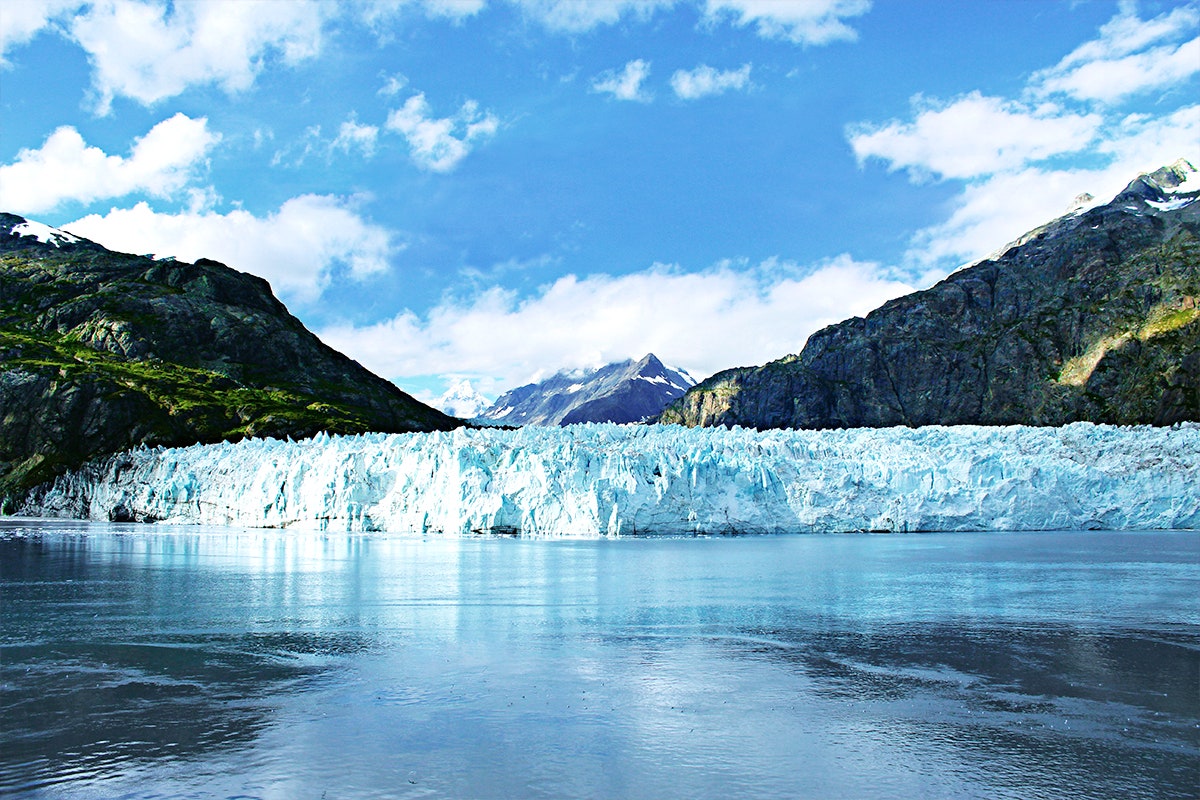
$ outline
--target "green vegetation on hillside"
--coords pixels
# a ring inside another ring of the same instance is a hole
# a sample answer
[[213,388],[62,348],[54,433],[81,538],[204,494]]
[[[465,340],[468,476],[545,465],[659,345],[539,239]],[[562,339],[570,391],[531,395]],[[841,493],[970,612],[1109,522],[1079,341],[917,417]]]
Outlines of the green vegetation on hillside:
[[0,505],[8,505],[25,490],[87,460],[142,444],[176,446],[255,436],[304,437],[318,433],[401,432],[452,428],[459,422],[424,405],[319,341],[275,299],[265,281],[207,260],[188,264],[111,252],[90,242],[49,241],[8,233],[21,218],[0,214]]

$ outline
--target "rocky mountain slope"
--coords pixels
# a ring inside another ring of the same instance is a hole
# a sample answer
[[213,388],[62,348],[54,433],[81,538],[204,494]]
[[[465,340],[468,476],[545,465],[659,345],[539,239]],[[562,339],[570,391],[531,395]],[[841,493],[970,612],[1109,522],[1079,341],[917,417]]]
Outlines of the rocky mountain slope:
[[727,424],[759,428],[831,428],[942,424],[1006,424],[1059,425],[1074,421],[1163,424],[1200,419],[1200,177],[1189,162],[1181,161],[1132,181],[1112,202],[1068,215],[1028,234],[998,255],[954,273],[930,289],[893,300],[863,318],[850,319],[812,334],[802,352],[761,366],[723,371],[702,382],[661,414],[660,421],[694,426]]
[[191,264],[112,252],[97,244],[10,214],[0,214],[0,501],[91,458],[140,445],[187,445],[253,436],[304,437],[320,432],[410,431],[454,428],[460,422],[420,403],[316,338],[274,297],[266,281],[205,259]]
[[502,395],[479,419],[510,425],[563,425],[587,422],[640,422],[658,415],[671,401],[681,396],[695,381],[683,371],[667,367],[652,353],[637,361],[632,360],[611,364],[594,371],[561,372],[544,381],[516,388]]

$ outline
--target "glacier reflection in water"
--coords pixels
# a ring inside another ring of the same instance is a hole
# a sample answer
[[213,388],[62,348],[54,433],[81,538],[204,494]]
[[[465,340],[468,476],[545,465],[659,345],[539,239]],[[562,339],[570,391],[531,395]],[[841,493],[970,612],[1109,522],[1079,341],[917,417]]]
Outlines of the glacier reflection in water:
[[329,535],[6,520],[0,523],[0,794],[30,797],[895,797],[1191,797],[1200,779],[1200,535],[1190,532],[850,535],[696,539],[567,541]]

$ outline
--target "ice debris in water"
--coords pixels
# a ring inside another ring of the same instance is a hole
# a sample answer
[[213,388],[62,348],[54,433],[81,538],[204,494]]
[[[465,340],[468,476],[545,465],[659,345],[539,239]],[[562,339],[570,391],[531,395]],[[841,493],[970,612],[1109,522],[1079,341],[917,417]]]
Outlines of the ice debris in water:
[[174,449],[140,449],[98,461],[60,478],[24,512],[56,516],[326,530],[466,534],[480,532],[591,537],[636,534],[669,535],[873,530],[879,531],[1194,528],[1200,526],[1200,425],[1121,427],[1078,423],[1059,428],[970,426],[816,431],[764,431],[647,426],[593,425],[395,435],[325,436],[296,442],[265,439]]

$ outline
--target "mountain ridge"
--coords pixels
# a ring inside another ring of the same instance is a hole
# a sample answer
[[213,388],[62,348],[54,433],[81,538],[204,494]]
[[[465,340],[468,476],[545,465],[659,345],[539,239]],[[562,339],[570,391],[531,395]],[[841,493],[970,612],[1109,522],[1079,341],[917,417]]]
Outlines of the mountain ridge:
[[255,436],[304,438],[320,431],[344,433],[449,429],[462,423],[424,405],[319,340],[275,298],[267,281],[204,258],[191,263],[113,252],[93,242],[11,214],[0,214],[0,461],[0,500],[11,500],[28,488],[88,459],[140,445],[186,445]]
[[636,362],[632,359],[607,365],[595,370],[559,372],[547,379],[512,389],[500,396],[493,405],[478,417],[482,421],[514,425],[564,425],[588,422],[634,423],[653,418],[672,400],[682,395],[695,382],[685,371],[665,366],[652,352]]
[[659,422],[689,425],[736,425],[759,428],[832,428],[943,424],[1007,424],[1060,425],[1075,421],[1166,424],[1200,418],[1200,310],[1200,179],[1191,163],[1183,160],[1138,177],[1108,203],[1082,207],[1029,232],[993,256],[956,271],[931,288],[894,299],[864,317],[852,318],[812,334],[802,351],[760,366],[726,369],[698,385],[660,414]]

